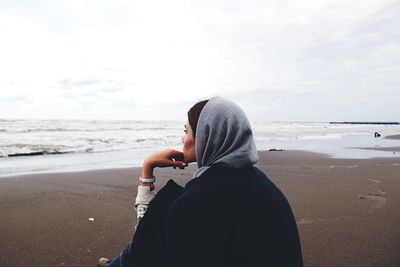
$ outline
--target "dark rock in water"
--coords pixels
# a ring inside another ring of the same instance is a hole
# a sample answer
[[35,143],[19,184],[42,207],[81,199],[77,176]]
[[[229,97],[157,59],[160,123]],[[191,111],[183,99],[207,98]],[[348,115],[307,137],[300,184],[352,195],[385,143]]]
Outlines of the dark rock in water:
[[273,148],[275,149],[269,149],[269,151],[285,151],[282,149],[277,149]]
[[377,132],[375,132],[374,135],[375,138],[382,137],[380,136],[382,135]]
[[37,151],[39,152],[20,153],[10,154],[6,156],[9,157],[13,157],[28,156],[32,156],[49,155],[65,154],[68,152],[53,151],[55,152],[42,151]]
[[46,153],[42,151],[37,152],[23,153],[21,153],[9,154],[8,157],[12,157],[27,156],[32,156],[45,155]]

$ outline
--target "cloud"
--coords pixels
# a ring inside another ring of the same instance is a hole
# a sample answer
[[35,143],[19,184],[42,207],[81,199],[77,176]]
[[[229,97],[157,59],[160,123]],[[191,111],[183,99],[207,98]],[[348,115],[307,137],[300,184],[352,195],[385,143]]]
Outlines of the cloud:
[[126,96],[126,92],[128,92],[130,85],[128,82],[111,79],[104,79],[90,77],[86,78],[74,80],[70,78],[65,78],[58,81],[54,87],[55,92],[58,100],[58,105],[64,105],[62,103],[73,101],[77,104],[84,105],[99,106],[103,102],[107,102],[107,109],[113,109],[113,103],[116,107],[120,104],[122,96],[132,104],[131,98]]
[[126,70],[121,68],[113,67],[105,67],[101,69],[104,71],[114,72],[121,73],[125,73],[128,71]]
[[19,102],[25,101],[29,99],[27,96],[21,95],[11,95],[7,96],[4,96],[0,97],[0,101],[4,102],[2,103],[8,102],[12,104],[15,104]]
[[98,79],[94,78],[89,78],[77,80],[72,80],[68,78],[64,79],[63,79],[58,82],[60,88],[70,90],[68,89],[75,88],[80,88],[85,87],[102,84],[102,81]]
[[[400,62],[400,39],[399,32],[400,3],[391,0],[373,1],[315,0],[307,1],[289,0],[281,2],[261,1],[191,1],[183,4],[179,1],[132,2],[126,1],[62,1],[52,2],[39,0],[34,3],[18,0],[0,4],[0,33],[2,40],[0,51],[0,97],[7,95],[6,89],[28,97],[25,107],[13,107],[13,113],[19,116],[99,117],[158,118],[180,116],[190,105],[198,100],[216,95],[230,97],[242,105],[256,120],[323,120],[328,117],[345,119],[351,106],[357,107],[351,111],[351,117],[373,119],[372,109],[377,109],[388,117],[400,116],[400,112],[392,108],[393,96],[398,96]],[[357,102],[350,101],[350,96],[357,96]],[[0,114],[4,114],[0,106]]]

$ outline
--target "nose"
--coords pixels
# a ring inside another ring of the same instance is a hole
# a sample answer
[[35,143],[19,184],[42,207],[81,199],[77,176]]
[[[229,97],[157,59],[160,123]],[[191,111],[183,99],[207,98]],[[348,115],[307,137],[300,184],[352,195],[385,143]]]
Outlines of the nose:
[[181,139],[182,144],[184,144],[184,135]]

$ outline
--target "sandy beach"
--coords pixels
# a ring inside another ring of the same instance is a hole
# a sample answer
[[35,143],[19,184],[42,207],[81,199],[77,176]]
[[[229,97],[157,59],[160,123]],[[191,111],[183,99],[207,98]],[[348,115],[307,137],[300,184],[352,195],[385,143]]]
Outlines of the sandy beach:
[[[275,152],[260,152],[260,160],[257,166],[266,172],[273,182],[277,184],[285,194],[292,206],[299,228],[305,266],[400,266],[400,230],[398,226],[400,219],[400,158],[352,159],[332,159],[320,154],[297,151],[277,151]],[[113,257],[131,240],[136,219],[133,207],[137,183],[140,172],[140,168],[128,168],[81,172],[26,175],[0,179],[0,266],[94,266],[100,256]],[[159,169],[155,173],[158,178],[156,185],[160,189],[170,178],[183,185],[189,180],[195,167],[191,165],[187,170]]]

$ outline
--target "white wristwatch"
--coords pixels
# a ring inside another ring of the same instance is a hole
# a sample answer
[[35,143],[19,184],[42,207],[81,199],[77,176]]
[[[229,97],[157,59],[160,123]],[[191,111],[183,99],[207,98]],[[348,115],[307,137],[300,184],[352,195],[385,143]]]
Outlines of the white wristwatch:
[[139,177],[139,181],[145,183],[153,183],[157,180],[156,179],[154,176],[150,178],[145,178]]

